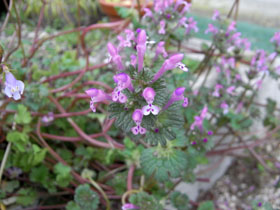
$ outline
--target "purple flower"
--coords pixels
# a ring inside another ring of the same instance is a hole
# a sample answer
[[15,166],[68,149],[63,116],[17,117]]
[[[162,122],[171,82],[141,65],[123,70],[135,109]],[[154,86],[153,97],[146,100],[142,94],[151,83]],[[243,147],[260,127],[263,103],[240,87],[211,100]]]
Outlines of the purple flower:
[[214,35],[215,35],[219,32],[218,28],[217,28],[212,24],[208,24],[208,28],[205,30],[205,34],[212,33]]
[[227,88],[226,91],[227,93],[233,95],[234,94],[233,91],[235,90],[235,86],[231,86]]
[[123,64],[122,63],[121,57],[118,53],[118,51],[116,47],[111,43],[109,42],[107,45],[108,50],[113,62],[118,68],[118,70],[123,70],[124,68]]
[[223,113],[226,114],[229,112],[229,107],[227,103],[225,102],[221,102],[223,103],[219,106],[224,110]]
[[197,22],[195,21],[194,21],[193,17],[189,17],[191,18],[188,18],[187,23],[186,32],[184,33],[189,34],[192,30],[197,33],[199,30],[197,26]]
[[225,35],[228,36],[229,36],[230,33],[236,30],[236,26],[235,28],[236,24],[236,22],[234,21],[232,21],[228,27]]
[[157,59],[159,55],[162,55],[165,59],[168,55],[166,51],[164,45],[166,44],[164,43],[166,42],[162,41],[160,42],[159,42],[156,48],[156,54],[154,60],[155,60]]
[[134,205],[134,204],[127,203],[122,206],[122,210],[126,210],[137,209],[141,209],[139,207]]
[[203,129],[203,121],[206,116],[206,115],[208,111],[207,105],[206,107],[205,105],[201,112],[199,116],[195,116],[195,118],[194,116],[195,120],[192,124],[190,128],[192,130],[196,129],[194,128],[196,127],[200,129],[201,132]]
[[186,1],[185,3],[185,0],[176,0],[176,3],[173,10],[174,12],[177,11],[177,10],[179,7],[180,6],[183,4],[185,5]]
[[111,100],[111,97],[102,90],[93,88],[89,89],[85,91],[87,95],[89,95],[91,98],[90,104],[90,108],[91,108],[93,112],[96,112],[96,107],[95,109],[94,103],[103,101],[107,100]]
[[182,17],[182,19],[181,17],[176,27],[177,28],[179,26],[184,26],[186,29],[188,26],[188,24],[186,24],[187,18],[186,17]]
[[143,114],[145,115],[149,115],[151,112],[153,115],[157,115],[159,113],[160,109],[159,107],[152,104],[154,100],[154,98],[156,94],[153,88],[149,87],[148,87],[146,88],[145,88],[142,94],[142,95],[145,99],[148,105],[144,106],[142,109]]
[[277,66],[276,68],[276,72],[279,76],[280,74],[280,66]]
[[165,34],[166,33],[165,30],[165,26],[166,24],[164,20],[161,20],[160,23],[160,28],[158,32],[160,34]]
[[213,135],[213,131],[209,131],[206,133],[210,136]]
[[41,120],[43,124],[44,123],[46,125],[50,125],[53,120],[54,120],[54,114],[51,112],[47,113],[49,114],[43,116]]
[[146,49],[146,41],[147,39],[145,30],[141,30],[138,35],[137,40],[137,47],[136,45],[138,60],[138,72],[140,72],[143,68],[144,57]]
[[154,17],[152,11],[148,8],[144,8],[145,15],[144,13],[143,19],[148,17],[153,19],[154,21]]
[[181,61],[185,55],[182,54],[176,54],[172,56],[168,59],[166,60],[165,61],[159,71],[155,74],[153,79],[152,82],[154,82],[158,79],[167,71],[175,68],[178,67],[185,71],[188,69],[181,63]]
[[127,74],[123,72],[113,76],[113,78],[115,82],[116,84],[117,82],[117,86],[119,90],[123,90],[127,88],[131,91],[134,91],[131,81],[131,79],[128,74]]
[[261,79],[257,81],[256,84],[257,89],[260,89],[262,85],[263,79],[262,81]]
[[132,117],[133,121],[136,123],[136,126],[131,128],[131,130],[134,135],[141,134],[142,134],[142,135],[146,133],[146,129],[142,127],[141,128],[142,117],[143,119],[143,114],[141,109],[137,109],[133,112]]
[[184,6],[182,10],[180,11],[180,15],[182,15],[186,12],[188,12],[191,6],[191,4],[187,2],[182,3],[184,4]]
[[272,42],[276,42],[275,43],[277,47],[280,46],[280,31],[278,32],[276,32],[273,37],[272,37],[270,41]]
[[24,83],[21,81],[16,79],[12,73],[7,71],[6,72],[4,68],[7,66],[3,67],[4,70],[5,72],[5,87],[4,92],[9,98],[13,97],[14,100],[18,100],[21,99],[21,95],[23,94],[24,88]]
[[130,42],[133,41],[135,41],[135,38],[134,31],[133,31],[129,29],[125,29],[125,31],[124,31],[126,35],[126,40]]
[[222,87],[224,86],[220,84],[216,84],[214,92],[213,91],[212,96],[216,97],[220,97],[220,92],[219,94],[220,89],[224,88]]
[[167,108],[175,102],[178,101],[183,100],[183,104],[182,105],[183,107],[187,107],[188,105],[188,98],[184,96],[185,87],[180,87],[178,88],[173,92],[171,97],[167,103],[164,107],[163,110],[167,109]]
[[216,21],[216,20],[220,19],[220,14],[218,10],[215,10],[212,17],[212,20]]
[[120,42],[118,46],[118,50],[120,50],[126,47],[131,47],[131,42],[129,40],[125,39],[121,36],[119,36],[121,35],[117,36],[117,38]]
[[137,56],[133,54],[130,56],[131,60],[131,65],[135,68],[136,68],[137,60]]

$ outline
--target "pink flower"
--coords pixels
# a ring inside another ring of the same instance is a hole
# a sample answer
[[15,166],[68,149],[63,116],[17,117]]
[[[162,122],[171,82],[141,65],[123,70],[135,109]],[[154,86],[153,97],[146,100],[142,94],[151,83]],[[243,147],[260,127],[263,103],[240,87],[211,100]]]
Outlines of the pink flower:
[[102,90],[93,88],[92,88],[90,89],[89,89],[85,91],[88,96],[89,94],[90,98],[91,96],[90,107],[93,112],[96,112],[96,107],[95,109],[94,103],[103,101],[107,100],[111,100],[111,97]]
[[212,17],[212,20],[216,21],[216,20],[220,19],[220,14],[218,10],[215,10]]
[[183,107],[187,107],[188,105],[188,98],[184,96],[185,87],[180,87],[178,88],[173,92],[171,97],[167,103],[164,107],[163,110],[165,110],[171,105],[175,102],[178,101],[183,100],[183,104],[182,105]]
[[231,86],[227,88],[226,92],[229,94],[233,95],[234,94],[233,91],[235,90],[235,86]]
[[116,47],[111,43],[109,42],[107,45],[108,50],[113,62],[118,68],[118,70],[123,70],[124,68],[123,64],[122,63],[121,57],[118,53],[118,51]]
[[135,68],[136,68],[137,60],[137,56],[133,54],[130,56],[131,60],[131,65]]
[[141,134],[142,135],[146,133],[146,129],[142,127],[141,128],[142,117],[143,119],[143,114],[141,109],[137,109],[133,112],[132,117],[133,120],[136,124],[136,126],[131,128],[132,133],[135,135]]
[[122,206],[122,210],[126,210],[135,209],[141,209],[139,207],[129,203],[127,203]]
[[224,88],[222,87],[224,86],[220,84],[216,84],[214,92],[211,94],[216,97],[220,97],[220,92],[219,94],[220,89]]
[[221,102],[223,103],[219,106],[224,110],[223,113],[226,114],[229,112],[229,107],[227,103],[225,102]]
[[166,60],[165,61],[160,69],[155,75],[152,81],[153,82],[154,82],[158,79],[167,71],[175,68],[178,67],[185,71],[187,71],[187,68],[181,62],[184,56],[184,54],[176,54],[172,56],[168,59]]
[[153,19],[154,21],[154,17],[152,11],[148,8],[144,8],[145,15],[144,13],[143,19],[147,18],[148,17]]
[[148,105],[144,106],[142,109],[143,114],[145,115],[149,115],[151,112],[153,115],[157,115],[159,113],[160,109],[158,106],[153,105],[154,98],[156,94],[153,88],[149,87],[145,88],[142,94],[142,95],[145,99]]
[[197,22],[195,21],[194,21],[193,17],[190,17],[190,19],[189,17],[187,21],[186,34],[189,34],[192,30],[197,33],[199,30],[197,26]]
[[160,34],[165,34],[166,33],[165,30],[165,26],[166,24],[164,20],[161,20],[160,23],[160,28],[158,32]]
[[277,47],[280,46],[280,30],[279,32],[275,32],[274,36],[272,37],[270,41],[272,42],[276,42],[275,43]]
[[162,55],[165,59],[168,55],[166,51],[164,45],[166,44],[164,43],[166,42],[162,41],[160,42],[159,42],[157,46],[156,51],[155,59],[153,60],[156,60],[160,54],[161,55]]
[[126,95],[122,93],[122,90],[126,89],[126,88],[130,90],[130,91],[134,91],[131,81],[131,78],[125,73],[119,73],[113,77],[114,81],[117,83],[117,87],[113,90],[112,95],[112,100],[116,102],[119,101],[121,103],[125,103],[127,101],[127,97]]
[[236,26],[235,28],[236,24],[236,22],[234,21],[232,21],[228,27],[226,32],[226,36],[229,36],[230,33],[236,30]]
[[195,116],[195,118],[194,116],[195,120],[192,124],[190,128],[192,130],[196,129],[194,128],[196,127],[200,129],[201,132],[203,129],[203,121],[206,116],[206,115],[208,111],[207,105],[206,107],[205,105],[201,112],[199,116]]
[[219,32],[218,28],[217,28],[211,24],[208,24],[208,28],[205,30],[205,34],[212,33],[214,35],[215,35]]
[[146,46],[146,41],[147,39],[145,30],[142,29],[139,33],[137,39],[137,47],[136,45],[138,60],[138,72],[141,72],[143,68],[144,56],[145,56]]

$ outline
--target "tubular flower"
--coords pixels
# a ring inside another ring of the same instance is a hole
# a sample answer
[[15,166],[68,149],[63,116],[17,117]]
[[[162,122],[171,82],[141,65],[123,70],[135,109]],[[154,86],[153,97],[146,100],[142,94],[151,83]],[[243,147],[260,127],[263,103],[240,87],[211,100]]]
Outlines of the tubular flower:
[[151,112],[153,115],[157,115],[159,113],[160,109],[158,106],[153,105],[154,98],[156,94],[153,88],[149,87],[145,88],[142,94],[142,95],[145,99],[148,105],[144,106],[142,109],[143,114],[145,115],[149,115]]
[[156,50],[155,61],[157,59],[159,55],[162,55],[165,59],[168,55],[164,47],[165,43],[166,42],[162,41],[160,42],[159,42],[156,48]]
[[272,37],[270,41],[272,42],[276,42],[275,43],[277,47],[280,46],[280,30],[279,32],[275,32],[274,36]]
[[148,17],[154,19],[152,11],[148,8],[144,8],[145,15],[144,13],[143,19]]
[[218,28],[217,28],[211,24],[208,24],[208,28],[205,30],[205,34],[212,33],[214,35],[215,35],[219,32]]
[[89,94],[90,98],[91,96],[90,107],[93,112],[96,112],[96,107],[95,109],[94,103],[103,101],[107,100],[111,100],[111,97],[102,90],[93,88],[92,88],[90,89],[89,89],[85,91],[88,96]]
[[222,87],[224,86],[220,84],[216,84],[214,92],[213,91],[212,96],[219,97],[220,97],[220,92],[219,94],[220,89],[224,88]]
[[223,103],[219,106],[224,110],[223,113],[226,114],[229,112],[229,107],[227,103],[225,102],[221,102]]
[[185,87],[180,87],[176,89],[173,93],[171,97],[167,103],[164,107],[163,110],[167,109],[167,108],[175,102],[178,101],[183,100],[183,104],[182,105],[183,107],[187,107],[188,105],[188,98],[184,96]]
[[212,20],[216,21],[216,20],[220,19],[220,14],[218,10],[215,10],[212,17]]
[[227,93],[233,95],[234,94],[235,86],[231,86],[227,88],[226,91]]
[[166,24],[164,20],[161,20],[160,23],[160,28],[158,32],[160,34],[165,34],[166,33],[165,30],[165,26]]
[[141,30],[138,35],[137,40],[137,47],[136,45],[138,60],[138,72],[140,72],[143,68],[144,57],[146,49],[146,41],[147,39],[145,30]]
[[112,96],[112,100],[116,102],[119,101],[121,103],[125,103],[127,101],[127,97],[126,95],[122,93],[122,90],[126,89],[126,88],[132,91],[134,90],[132,85],[130,77],[125,73],[119,73],[113,77],[114,81],[117,83],[117,87],[113,90]]
[[203,128],[203,121],[206,116],[208,109],[206,105],[202,110],[199,116],[195,116],[195,120],[192,124],[190,128],[192,130],[196,129],[194,128],[197,127],[200,129],[201,132]]
[[109,42],[107,45],[108,50],[113,62],[118,68],[119,70],[123,70],[124,68],[123,64],[122,63],[121,57],[118,53],[118,51],[116,47],[111,43]]
[[167,71],[175,68],[178,67],[184,71],[186,71],[188,70],[183,63],[181,63],[182,58],[183,60],[184,55],[182,54],[176,54],[172,56],[169,59],[165,60],[165,61],[159,71],[155,74],[153,79],[152,82],[154,82],[158,79]]
[[[24,83],[21,81],[16,79],[12,73],[7,71],[5,74],[5,87],[4,92],[10,99],[11,97],[15,100],[17,100],[21,99],[21,95],[23,94],[24,88]],[[4,71],[5,71],[4,67],[8,68],[6,67],[7,66],[3,67]]]
[[141,209],[139,207],[134,205],[135,204],[127,203],[122,206],[122,210],[126,210],[135,209]]
[[133,121],[136,123],[136,126],[131,128],[131,130],[134,135],[141,134],[142,134],[142,135],[146,133],[146,129],[142,127],[141,128],[142,117],[143,119],[143,114],[141,109],[137,109],[133,112],[132,117]]
[[186,34],[189,34],[192,30],[197,33],[199,30],[197,26],[197,22],[192,18],[194,17],[190,17],[190,19],[189,17],[187,21]]

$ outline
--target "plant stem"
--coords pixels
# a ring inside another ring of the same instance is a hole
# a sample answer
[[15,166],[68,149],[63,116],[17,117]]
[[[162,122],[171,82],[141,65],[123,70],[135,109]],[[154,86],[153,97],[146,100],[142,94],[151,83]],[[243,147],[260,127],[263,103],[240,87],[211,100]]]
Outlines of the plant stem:
[[0,172],[0,184],[1,184],[3,172],[8,158],[12,143],[10,142],[9,142],[6,149],[3,159],[1,163]]
[[109,200],[106,194],[102,189],[92,178],[88,177],[88,179],[93,186],[101,193],[104,198],[106,202],[106,210],[110,210],[111,209],[111,205]]

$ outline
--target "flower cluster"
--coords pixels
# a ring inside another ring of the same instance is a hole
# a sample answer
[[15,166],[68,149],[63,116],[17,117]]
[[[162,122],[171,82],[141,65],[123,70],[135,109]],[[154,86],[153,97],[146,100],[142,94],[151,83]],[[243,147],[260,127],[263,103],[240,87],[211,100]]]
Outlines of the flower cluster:
[[[179,40],[186,38],[185,36],[191,34],[191,32],[198,32],[197,22],[191,17],[187,18],[186,15],[192,5],[184,0],[170,1],[172,0],[154,0],[154,6],[152,10],[148,8],[144,8],[145,14],[142,19],[148,23],[148,22],[153,24],[146,24],[149,28],[148,27],[149,34],[153,39],[164,40],[170,37]],[[159,27],[153,27],[157,25]]]
[[[188,98],[184,97],[185,87],[179,87],[169,96],[164,84],[163,75],[168,71],[177,68],[181,69],[183,71],[188,71],[187,67],[182,62],[184,55],[179,53],[168,57],[164,47],[164,43],[160,42],[156,47],[154,59],[155,61],[161,55],[166,58],[162,65],[157,72],[154,72],[150,66],[145,66],[145,53],[151,49],[147,45],[147,38],[146,31],[143,29],[135,33],[129,30],[125,30],[126,38],[120,35],[118,39],[120,43],[116,48],[111,42],[107,45],[110,56],[110,61],[115,68],[117,68],[117,74],[113,76],[113,81],[117,84],[111,93],[107,93],[100,89],[92,88],[85,91],[87,95],[91,98],[90,103],[90,107],[94,113],[96,111],[96,107],[95,103],[107,101],[111,101],[111,107],[115,105],[122,108],[116,110],[112,110],[114,116],[121,116],[115,121],[118,122],[122,116],[126,116],[129,115],[131,120],[125,120],[120,123],[120,127],[127,123],[131,132],[135,135],[143,135],[152,132],[158,133],[160,129],[164,130],[164,121],[160,121],[159,116],[169,111],[169,109],[176,101],[182,101],[182,107],[188,107]],[[127,53],[122,54],[125,47],[130,52],[128,57]],[[149,119],[144,124],[144,119],[149,117]],[[154,122],[150,125],[148,121]],[[128,62],[130,65],[123,65]],[[133,123],[126,122],[132,120]],[[129,130],[126,126],[125,130]]]

